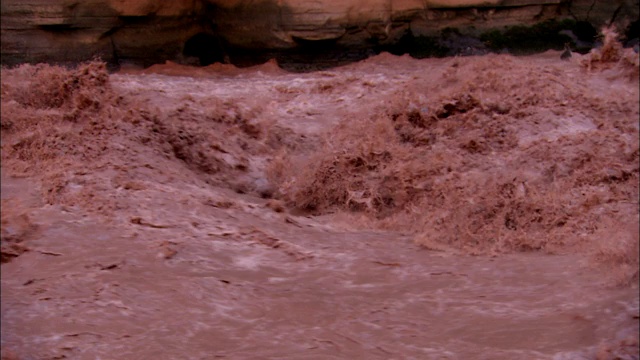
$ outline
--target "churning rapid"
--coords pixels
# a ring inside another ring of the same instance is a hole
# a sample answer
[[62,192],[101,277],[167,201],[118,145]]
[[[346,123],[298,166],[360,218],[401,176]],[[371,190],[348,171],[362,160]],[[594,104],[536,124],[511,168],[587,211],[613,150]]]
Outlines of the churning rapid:
[[419,60],[385,53],[347,66],[303,74],[287,73],[274,62],[244,69],[218,64],[197,68],[170,63],[109,74],[102,62],[89,62],[70,69],[46,65],[27,65],[2,69],[2,359],[209,359],[213,358],[374,359],[638,359],[638,266],[639,96],[638,55],[607,36],[604,46],[585,55],[550,52],[533,56],[493,55]]

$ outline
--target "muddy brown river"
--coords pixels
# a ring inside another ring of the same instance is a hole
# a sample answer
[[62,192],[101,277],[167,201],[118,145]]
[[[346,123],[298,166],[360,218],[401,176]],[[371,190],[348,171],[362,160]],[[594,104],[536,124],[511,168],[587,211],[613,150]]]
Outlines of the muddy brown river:
[[[502,56],[415,60],[386,54],[342,68],[307,74],[289,74],[270,64],[248,70],[217,65],[198,69],[169,64],[145,70],[129,70],[105,76],[91,67],[72,84],[85,84],[53,105],[37,96],[51,90],[37,81],[49,70],[2,69],[2,249],[2,359],[638,359],[639,303],[637,280],[637,251],[638,109],[637,64],[629,73],[615,67],[587,74],[577,54],[571,62],[561,62],[556,51],[525,58]],[[414,123],[419,111],[423,126],[380,129],[381,138],[397,131],[403,141],[384,151],[384,139],[375,150],[363,150],[359,161],[344,157],[366,148],[344,128],[346,120],[379,116],[382,106],[396,124]],[[461,90],[460,82],[498,62],[506,64],[503,76],[484,78],[485,82],[463,88],[474,100],[446,97]],[[541,99],[513,90],[521,82],[550,91]],[[510,194],[482,192],[517,176]],[[483,121],[507,124],[498,131],[489,130]],[[343,207],[339,189],[349,180]],[[546,72],[547,85],[531,80]],[[317,165],[314,181],[303,177]],[[394,116],[394,110],[417,109]],[[397,99],[413,93],[411,102]]]

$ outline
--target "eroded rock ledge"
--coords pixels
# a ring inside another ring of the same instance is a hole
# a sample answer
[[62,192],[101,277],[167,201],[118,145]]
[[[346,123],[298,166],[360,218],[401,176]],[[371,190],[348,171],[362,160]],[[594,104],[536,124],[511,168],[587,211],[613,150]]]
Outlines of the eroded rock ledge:
[[76,62],[98,57],[112,64],[133,63],[146,66],[167,60],[197,64],[228,62],[240,65],[256,63],[275,56],[284,62],[326,61],[333,62],[348,61],[384,50],[399,53],[407,52],[419,57],[462,54],[509,49],[516,45],[534,49],[540,46],[558,47],[568,40],[577,48],[591,46],[594,41],[595,29],[605,25],[614,24],[627,31],[627,41],[637,36],[639,0],[608,2],[588,0],[565,1],[561,0],[179,0],[173,1],[125,0],[8,0],[2,2],[2,64],[9,65],[25,62]]

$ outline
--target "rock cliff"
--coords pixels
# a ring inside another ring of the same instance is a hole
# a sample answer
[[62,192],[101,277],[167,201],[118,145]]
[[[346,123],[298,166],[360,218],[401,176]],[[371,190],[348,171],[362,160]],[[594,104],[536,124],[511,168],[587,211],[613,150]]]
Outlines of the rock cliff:
[[[399,52],[411,52],[406,49],[421,43],[415,39],[439,39],[431,44],[442,51],[428,54],[449,54],[461,42],[469,48],[497,45],[496,34],[511,28],[554,22],[551,31],[555,34],[562,29],[568,29],[587,42],[592,41],[595,28],[613,23],[624,29],[637,22],[640,2],[636,0],[603,1],[583,0],[568,1],[564,0],[186,0],[164,1],[141,0],[6,0],[1,3],[2,64],[9,65],[24,62],[76,62],[98,56],[112,64],[132,63],[147,65],[168,60],[206,64],[223,61],[236,63],[259,61],[279,53],[300,54],[315,50],[323,54],[340,49],[358,49],[362,52],[395,49]],[[544,25],[533,32],[544,30]],[[580,29],[588,31],[581,35]]]

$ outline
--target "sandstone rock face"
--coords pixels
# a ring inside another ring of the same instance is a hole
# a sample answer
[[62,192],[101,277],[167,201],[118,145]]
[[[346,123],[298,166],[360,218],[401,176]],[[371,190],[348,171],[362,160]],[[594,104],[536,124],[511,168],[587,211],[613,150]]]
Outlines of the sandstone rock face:
[[635,20],[638,16],[638,1],[605,2],[546,0],[334,0],[281,0],[277,1],[223,0],[207,0],[217,8],[212,15],[220,30],[220,34],[230,43],[247,47],[263,47],[267,48],[295,46],[297,39],[308,40],[334,40],[346,45],[364,44],[368,42],[391,43],[409,31],[416,36],[436,35],[442,28],[451,27],[466,29],[473,28],[475,32],[512,25],[529,25],[549,19],[568,18],[588,21],[598,27],[613,20],[624,21],[623,17]]
[[22,62],[70,62],[81,61],[97,57],[110,61],[122,59],[142,60],[150,58],[172,57],[181,51],[185,39],[201,30],[199,24],[193,19],[201,12],[202,2],[195,0],[157,1],[139,0],[87,0],[83,1],[61,0],[8,0],[1,3],[1,16],[2,56],[3,64],[12,64]]
[[164,1],[142,0],[6,0],[1,3],[2,62],[6,65],[24,62],[75,62],[98,56],[112,63],[134,62],[146,65],[170,59],[187,61],[189,57],[199,57],[201,62],[225,61],[226,54],[234,49],[275,51],[300,48],[312,44],[363,48],[393,44],[408,36],[437,36],[444,28],[455,28],[466,34],[476,35],[491,29],[502,29],[506,26],[535,24],[550,19],[568,19],[586,21],[597,27],[614,22],[623,26],[637,20],[640,2],[636,0],[622,0],[610,2],[583,0],[568,1],[564,0],[180,0]]

